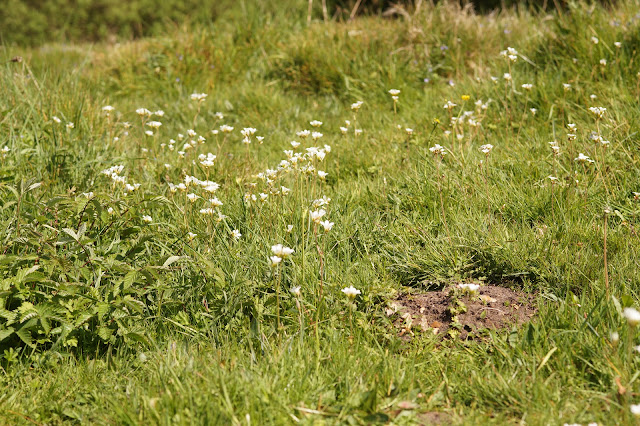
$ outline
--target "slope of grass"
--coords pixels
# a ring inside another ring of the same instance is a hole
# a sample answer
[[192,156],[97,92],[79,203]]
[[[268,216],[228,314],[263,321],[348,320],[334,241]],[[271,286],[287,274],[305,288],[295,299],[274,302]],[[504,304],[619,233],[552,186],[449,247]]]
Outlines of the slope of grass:
[[[6,423],[243,424],[425,422],[437,411],[453,424],[633,423],[629,406],[637,402],[637,338],[621,311],[638,303],[638,123],[637,2],[626,1],[609,10],[580,3],[561,14],[544,15],[510,12],[481,16],[445,3],[392,19],[363,18],[347,23],[306,23],[304,11],[265,11],[264,6],[240,3],[212,26],[180,29],[162,36],[116,45],[47,45],[39,49],[1,49],[0,147],[6,146],[0,166],[2,250],[0,257],[0,418]],[[410,342],[401,339],[384,309],[397,293],[440,288],[462,281],[497,284],[536,294],[540,314],[534,322],[467,343],[416,330]],[[189,175],[221,185],[216,191],[191,183],[186,191],[170,189]],[[272,267],[273,244],[292,248],[294,253]],[[117,177],[140,188],[129,188],[101,172],[122,164]],[[322,208],[333,226],[329,231],[310,217]],[[287,150],[303,153],[315,146],[322,154],[295,160]],[[316,140],[295,134],[304,129],[324,133]],[[340,290],[352,286],[362,292],[352,301]],[[509,46],[518,50],[513,62],[499,53]],[[240,129],[258,128],[245,145]],[[140,117],[135,110],[142,108],[165,113]],[[198,155],[217,155],[211,168]],[[429,150],[437,144],[445,146],[442,158]],[[396,106],[387,90],[400,89]],[[192,92],[209,94],[203,101],[191,99]],[[589,107],[607,108],[599,119]],[[592,131],[611,143],[593,142]],[[574,161],[581,152],[595,162]],[[548,142],[556,141],[561,154],[555,155]],[[494,146],[487,155],[479,150],[486,143]],[[606,229],[607,269],[604,263]]]

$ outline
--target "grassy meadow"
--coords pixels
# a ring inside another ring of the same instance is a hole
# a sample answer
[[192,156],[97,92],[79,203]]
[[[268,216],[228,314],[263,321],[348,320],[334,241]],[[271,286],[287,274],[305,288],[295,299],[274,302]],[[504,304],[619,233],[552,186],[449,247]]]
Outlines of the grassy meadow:
[[[116,43],[51,43],[36,47],[0,46],[0,424],[9,424],[467,424],[636,424],[640,401],[640,344],[633,307],[640,307],[640,134],[640,2],[625,0],[610,8],[581,2],[548,13],[513,9],[481,15],[448,3],[396,10],[391,16],[361,16],[351,21],[323,20],[319,2],[308,25],[306,2],[239,2],[225,9],[209,24],[169,26],[159,35]],[[414,327],[400,337],[401,318],[387,310],[398,295],[446,289],[460,283],[496,284],[535,296],[537,317],[527,324],[488,331],[479,339],[463,340]]]

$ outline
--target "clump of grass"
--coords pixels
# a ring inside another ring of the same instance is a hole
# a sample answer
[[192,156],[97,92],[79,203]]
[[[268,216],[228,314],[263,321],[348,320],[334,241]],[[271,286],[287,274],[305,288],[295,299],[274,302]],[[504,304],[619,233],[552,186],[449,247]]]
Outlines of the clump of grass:
[[[276,423],[323,420],[336,423],[390,421],[422,422],[425,412],[439,412],[455,421],[509,423],[526,417],[546,422],[631,422],[637,339],[634,326],[624,327],[624,313],[637,304],[633,286],[640,278],[635,262],[639,180],[633,144],[637,94],[627,91],[637,72],[632,66],[637,36],[630,3],[547,16],[509,11],[484,16],[445,2],[391,19],[369,17],[347,22],[306,22],[306,4],[289,13],[241,3],[228,10],[224,22],[124,44],[3,51],[0,139],[1,236],[0,267],[0,381],[8,387],[0,412],[10,422],[135,422]],[[493,284],[516,286],[539,295],[539,319],[509,332],[496,332],[480,343],[443,342],[418,333],[405,343],[382,308],[396,292],[443,287],[470,278]],[[606,338],[612,330],[627,335],[622,349]],[[594,145],[591,132],[612,143]],[[607,108],[595,121],[592,108]],[[559,129],[568,129],[566,150]],[[611,19],[626,23],[610,30]],[[554,178],[549,202],[549,170]],[[614,212],[602,218],[602,205]],[[583,33],[587,21],[595,34]],[[599,62],[608,51],[606,69]]]

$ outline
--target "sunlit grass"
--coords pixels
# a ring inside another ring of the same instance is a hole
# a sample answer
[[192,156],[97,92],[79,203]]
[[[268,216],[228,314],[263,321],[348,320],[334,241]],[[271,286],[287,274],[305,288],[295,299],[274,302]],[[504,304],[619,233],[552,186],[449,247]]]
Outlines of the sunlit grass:
[[[637,403],[637,341],[634,311],[640,279],[637,248],[640,181],[637,135],[638,87],[636,2],[623,2],[611,10],[579,4],[560,14],[503,13],[480,16],[445,3],[392,19],[368,17],[345,23],[306,22],[306,11],[264,13],[257,7],[232,9],[223,22],[124,44],[1,50],[0,143],[2,278],[0,285],[1,415],[6,423],[42,423],[213,424],[426,422],[427,413],[439,412],[451,423],[632,423],[632,405]],[[470,342],[443,339],[417,329],[411,341],[402,340],[384,308],[399,292],[438,289],[460,282],[501,285],[536,294],[540,315],[530,324],[490,333],[488,339]]]

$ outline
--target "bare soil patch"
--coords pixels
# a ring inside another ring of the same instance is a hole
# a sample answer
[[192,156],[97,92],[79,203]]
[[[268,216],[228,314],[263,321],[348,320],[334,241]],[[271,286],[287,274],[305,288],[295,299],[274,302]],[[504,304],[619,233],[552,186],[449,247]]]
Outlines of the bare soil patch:
[[504,328],[515,324],[519,325],[529,321],[536,313],[533,295],[497,286],[486,285],[481,287],[474,293],[463,291],[456,286],[439,291],[414,294],[403,294],[391,303],[386,314],[390,316],[397,314],[396,325],[401,329],[400,334],[404,336],[411,336],[416,331],[423,331],[453,337],[458,337],[464,340],[482,337],[487,330]]

